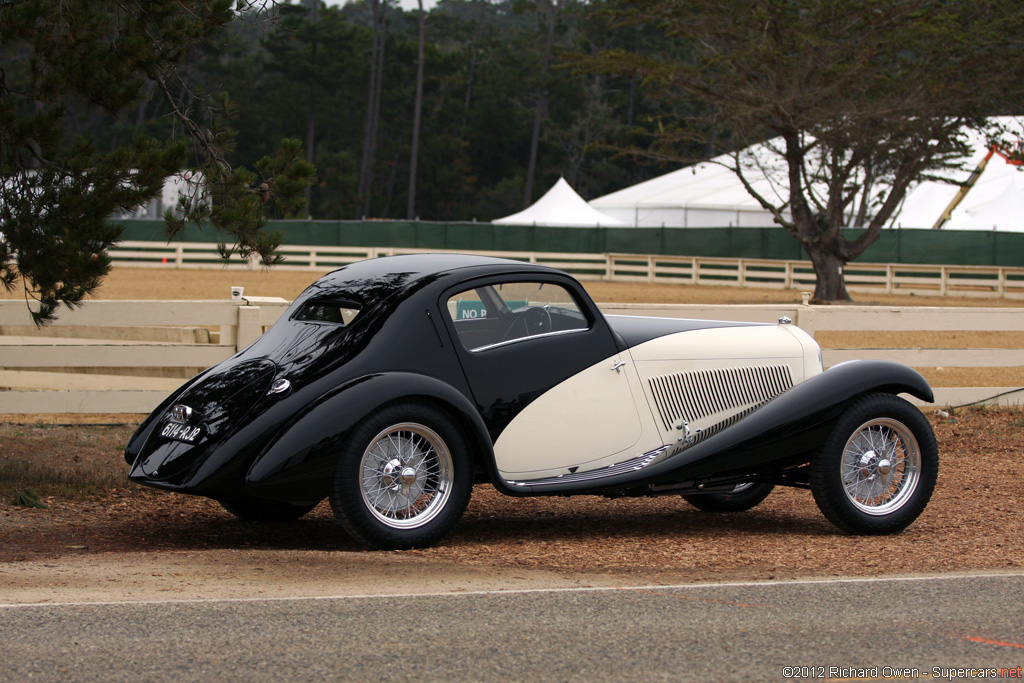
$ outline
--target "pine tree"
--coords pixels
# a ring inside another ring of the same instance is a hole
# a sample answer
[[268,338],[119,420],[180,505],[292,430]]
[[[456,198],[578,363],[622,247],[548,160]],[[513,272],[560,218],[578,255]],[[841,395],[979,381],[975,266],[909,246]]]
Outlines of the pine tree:
[[[96,289],[110,268],[109,248],[116,243],[123,229],[109,220],[112,213],[132,211],[160,193],[166,178],[193,165],[192,193],[177,211],[166,213],[169,238],[178,234],[188,220],[209,224],[230,236],[232,245],[222,245],[222,256],[258,257],[267,265],[277,263],[280,237],[263,232],[268,215],[286,215],[301,208],[305,189],[314,179],[314,168],[304,160],[301,142],[284,139],[276,154],[248,168],[233,168],[226,158],[232,149],[232,105],[226,94],[194,93],[179,67],[188,55],[242,17],[252,20],[272,18],[275,3],[259,0],[207,0],[185,3],[144,0],[99,1],[95,0],[5,0],[0,3],[0,279],[9,292],[22,287],[37,325],[52,321],[60,304],[75,306]],[[69,134],[69,118],[87,113],[113,122],[142,104],[148,92],[162,99],[162,108],[173,122],[172,133],[163,140],[136,136],[131,142],[100,150],[95,140]]]

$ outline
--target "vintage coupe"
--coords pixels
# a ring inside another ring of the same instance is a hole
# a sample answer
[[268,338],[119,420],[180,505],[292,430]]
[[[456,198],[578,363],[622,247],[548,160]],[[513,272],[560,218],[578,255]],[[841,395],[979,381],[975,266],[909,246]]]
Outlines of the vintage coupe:
[[680,495],[703,511],[740,511],[758,505],[776,485],[809,488],[823,514],[850,534],[883,534],[901,531],[923,511],[934,489],[938,467],[937,443],[926,417],[897,393],[932,401],[932,390],[918,372],[893,362],[853,361],[822,371],[820,349],[812,338],[787,320],[766,324],[603,315],[574,278],[546,266],[478,256],[429,254],[379,258],[349,265],[322,277],[300,295],[270,330],[243,351],[193,378],[164,401],[140,426],[125,449],[131,479],[154,487],[211,497],[242,519],[283,521],[297,519],[327,497],[340,524],[363,544],[388,550],[435,544],[453,528],[467,506],[474,483],[487,482],[509,496],[597,494],[610,497]]

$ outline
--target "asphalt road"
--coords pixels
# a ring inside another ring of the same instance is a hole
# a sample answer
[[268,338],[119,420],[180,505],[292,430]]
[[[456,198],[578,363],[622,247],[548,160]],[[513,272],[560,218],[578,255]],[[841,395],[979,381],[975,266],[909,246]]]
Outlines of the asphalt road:
[[1024,660],[1024,573],[1004,575],[611,588],[260,600],[226,600],[0,606],[0,662],[5,680],[86,681],[473,681],[747,681],[824,680],[998,680],[1000,668],[1019,677]]

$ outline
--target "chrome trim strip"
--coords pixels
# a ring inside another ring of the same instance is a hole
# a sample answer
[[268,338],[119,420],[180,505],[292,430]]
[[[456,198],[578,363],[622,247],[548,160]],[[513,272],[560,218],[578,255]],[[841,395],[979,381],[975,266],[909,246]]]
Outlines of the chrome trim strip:
[[632,459],[597,469],[583,472],[578,472],[531,480],[515,481],[505,481],[509,486],[545,486],[586,481],[598,480],[603,478],[640,470],[649,465],[669,450],[670,446],[664,445],[659,448]]
[[585,332],[590,330],[593,326],[589,326],[585,328],[576,328],[565,330],[561,330],[525,336],[479,347],[468,349],[471,353],[480,352],[533,339]]

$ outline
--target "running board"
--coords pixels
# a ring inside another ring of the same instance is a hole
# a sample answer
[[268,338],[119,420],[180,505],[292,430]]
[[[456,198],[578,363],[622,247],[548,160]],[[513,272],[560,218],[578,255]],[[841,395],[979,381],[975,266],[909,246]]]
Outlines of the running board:
[[639,457],[597,469],[583,472],[568,473],[546,478],[517,481],[505,481],[508,486],[522,487],[535,486],[546,486],[598,480],[607,477],[641,470],[651,464],[669,450],[670,446],[666,445],[655,450],[645,453]]

